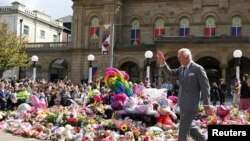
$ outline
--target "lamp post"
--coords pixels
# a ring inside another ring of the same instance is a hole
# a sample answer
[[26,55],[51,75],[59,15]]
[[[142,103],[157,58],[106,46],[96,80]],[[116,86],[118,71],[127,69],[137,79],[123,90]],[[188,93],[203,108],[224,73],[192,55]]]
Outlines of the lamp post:
[[31,57],[31,61],[33,62],[33,82],[35,82],[36,78],[36,63],[38,60],[38,56],[34,55]]
[[95,56],[93,54],[89,54],[87,57],[87,59],[89,62],[89,70],[88,83],[91,83],[92,81],[92,63],[95,59]]
[[[242,56],[242,51],[238,49],[233,52],[233,56],[236,60],[236,65],[235,63],[236,67],[236,83],[240,83],[240,59]],[[237,97],[236,93],[234,93],[233,98],[233,104],[236,104],[238,100],[238,95]]]
[[148,50],[149,51],[146,51],[144,55],[147,60],[146,65],[147,66],[146,71],[146,81],[150,82],[150,60],[153,56],[153,55],[152,51]]

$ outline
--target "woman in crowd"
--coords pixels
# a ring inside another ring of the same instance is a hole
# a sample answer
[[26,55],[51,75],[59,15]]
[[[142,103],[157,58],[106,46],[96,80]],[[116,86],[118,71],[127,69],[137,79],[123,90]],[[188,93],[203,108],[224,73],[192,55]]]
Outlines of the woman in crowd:
[[8,109],[11,110],[16,110],[17,108],[17,101],[16,92],[14,88],[12,86],[10,89],[10,97],[8,101]]

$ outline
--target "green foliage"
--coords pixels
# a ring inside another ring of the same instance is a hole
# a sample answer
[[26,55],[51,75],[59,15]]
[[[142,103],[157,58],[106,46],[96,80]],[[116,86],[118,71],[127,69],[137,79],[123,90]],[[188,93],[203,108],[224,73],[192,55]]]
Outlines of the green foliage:
[[26,54],[25,50],[27,46],[27,40],[24,38],[16,35],[16,33],[8,31],[8,25],[5,23],[0,23],[0,76],[2,76],[2,73],[7,70],[12,69],[16,67],[19,67],[26,66],[28,59],[27,52]]
[[45,121],[48,123],[52,123],[55,124],[57,119],[59,115],[54,113],[47,113],[49,114],[45,117]]

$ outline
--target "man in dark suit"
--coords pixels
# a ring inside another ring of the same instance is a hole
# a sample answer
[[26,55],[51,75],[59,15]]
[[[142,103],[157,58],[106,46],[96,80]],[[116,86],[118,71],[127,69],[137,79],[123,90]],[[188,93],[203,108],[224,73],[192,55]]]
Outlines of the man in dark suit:
[[6,110],[7,106],[7,102],[10,97],[10,96],[9,92],[5,89],[5,81],[1,80],[0,83],[0,109],[2,110]]
[[188,141],[189,135],[196,141],[203,141],[207,140],[205,136],[201,133],[199,128],[194,124],[193,120],[198,112],[200,99],[202,98],[205,111],[207,115],[211,114],[212,112],[209,105],[210,105],[209,101],[210,89],[209,82],[205,71],[203,67],[192,61],[192,55],[190,50],[186,48],[183,48],[178,51],[178,60],[181,65],[179,68],[173,69],[170,68],[165,61],[164,55],[162,51],[157,51],[157,58],[160,65],[163,70],[166,74],[172,78],[179,79],[179,88],[178,101],[178,105],[180,109],[180,119],[179,130],[178,141]]

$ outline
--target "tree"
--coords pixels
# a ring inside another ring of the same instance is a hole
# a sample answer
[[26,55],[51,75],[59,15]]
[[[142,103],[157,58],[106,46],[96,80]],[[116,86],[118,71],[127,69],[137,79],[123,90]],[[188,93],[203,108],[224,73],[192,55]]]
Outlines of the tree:
[[16,67],[23,67],[27,65],[28,60],[28,56],[26,52],[25,51],[28,42],[27,41],[24,37],[18,36],[16,33],[8,31],[8,27],[7,23],[0,23],[0,78],[2,78],[3,74],[4,71],[12,69]]

